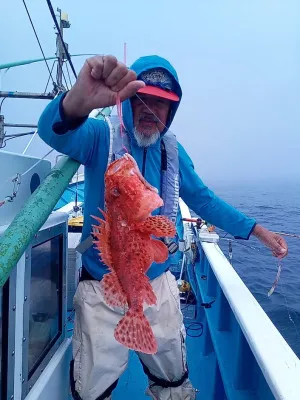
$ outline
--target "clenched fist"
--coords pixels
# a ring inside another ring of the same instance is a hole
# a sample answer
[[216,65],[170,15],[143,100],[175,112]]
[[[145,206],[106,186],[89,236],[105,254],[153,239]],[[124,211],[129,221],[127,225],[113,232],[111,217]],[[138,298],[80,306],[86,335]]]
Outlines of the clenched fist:
[[68,118],[74,118],[83,117],[89,114],[93,109],[116,105],[117,93],[119,92],[121,101],[133,96],[141,88],[145,85],[144,82],[138,80],[135,72],[127,68],[126,65],[120,62],[113,56],[96,56],[86,60],[84,65],[80,72],[75,84],[67,94],[63,101],[64,112]]

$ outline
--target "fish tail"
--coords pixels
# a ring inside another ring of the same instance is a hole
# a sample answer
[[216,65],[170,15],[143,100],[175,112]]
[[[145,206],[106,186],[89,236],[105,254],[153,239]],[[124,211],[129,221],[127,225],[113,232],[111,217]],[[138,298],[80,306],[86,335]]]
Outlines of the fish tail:
[[157,352],[157,343],[155,338],[151,327],[149,322],[146,318],[143,313],[129,309],[125,316],[121,320],[116,327],[114,335],[116,340],[120,343],[129,348],[143,353],[149,354],[153,354]]

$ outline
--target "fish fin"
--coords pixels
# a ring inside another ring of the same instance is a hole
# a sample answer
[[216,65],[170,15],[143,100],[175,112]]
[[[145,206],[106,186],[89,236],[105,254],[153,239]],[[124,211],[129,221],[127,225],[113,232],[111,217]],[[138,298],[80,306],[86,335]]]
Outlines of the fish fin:
[[100,218],[92,215],[92,217],[98,221],[100,225],[92,225],[93,229],[94,227],[93,236],[97,238],[93,242],[96,246],[100,253],[100,258],[102,262],[112,269],[113,267],[112,257],[110,247],[110,228],[108,220],[107,215],[103,210],[99,209],[102,213],[105,219]]
[[174,224],[165,216],[150,216],[144,221],[140,222],[136,224],[136,227],[140,232],[152,234],[158,237],[174,237],[176,233],[176,229]]
[[156,239],[151,239],[151,244],[153,251],[154,262],[158,263],[162,263],[166,261],[168,259],[169,253],[167,246],[161,241]]
[[138,283],[139,287],[137,287],[137,283],[135,286],[138,292],[140,289],[141,297],[145,303],[149,305],[153,305],[156,304],[156,296],[151,285],[147,276],[143,274],[139,279]]
[[129,310],[123,318],[121,319],[116,328],[114,334],[115,339],[120,343],[129,348],[143,353],[150,354],[155,354],[157,351],[157,343],[155,338],[151,327],[149,322],[146,318],[143,313],[137,312],[132,311],[134,310]]
[[107,304],[113,306],[119,306],[121,307],[127,304],[127,299],[126,295],[123,290],[117,276],[115,272],[111,272],[109,273],[104,275],[103,279],[101,280],[100,284],[103,288],[104,289],[103,294],[104,299]]

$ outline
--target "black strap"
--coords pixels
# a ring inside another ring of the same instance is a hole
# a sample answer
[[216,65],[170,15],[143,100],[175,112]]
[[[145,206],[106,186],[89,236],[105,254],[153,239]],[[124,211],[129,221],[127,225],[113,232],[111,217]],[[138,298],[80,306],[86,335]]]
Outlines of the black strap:
[[188,377],[188,368],[183,375],[179,380],[175,381],[170,381],[160,378],[157,377],[152,374],[148,368],[142,361],[141,359],[140,359],[143,369],[145,373],[151,381],[152,381],[157,385],[162,387],[165,388],[173,387],[173,388],[181,386]]
[[[70,383],[72,395],[74,400],[82,400],[75,388],[74,371],[74,361],[73,359],[70,363]],[[118,382],[118,378],[113,384],[108,387],[100,396],[95,399],[96,400],[104,400],[111,395],[112,391],[116,388]]]
[[59,112],[61,120],[61,121],[56,122],[52,125],[52,129],[56,134],[61,135],[66,133],[71,130],[74,130],[78,128],[87,120],[88,116],[89,115],[73,119],[70,119],[66,117],[63,107],[63,101],[68,92],[65,92],[61,97],[59,103]]
[[86,280],[95,280],[95,279],[87,270],[84,266],[82,266],[81,273],[79,280],[79,282]]
[[165,145],[163,140],[161,140],[161,171],[167,171],[167,153]]

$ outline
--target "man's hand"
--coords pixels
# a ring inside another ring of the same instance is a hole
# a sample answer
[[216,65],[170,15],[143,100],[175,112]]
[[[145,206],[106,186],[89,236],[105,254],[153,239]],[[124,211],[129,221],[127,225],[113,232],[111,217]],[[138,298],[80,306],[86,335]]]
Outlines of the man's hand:
[[288,247],[286,241],[279,235],[275,233],[268,230],[260,225],[256,225],[254,229],[252,234],[258,238],[262,243],[271,249],[274,256],[280,258],[281,258],[285,257],[288,253]]
[[98,108],[111,106],[116,104],[117,94],[119,92],[121,101],[133,96],[141,88],[145,85],[144,82],[138,80],[135,72],[127,68],[126,65],[120,62],[113,56],[96,56],[86,60],[84,65],[80,72],[75,84],[63,100],[63,106],[65,114],[69,118],[76,118],[83,117],[89,114],[93,109]]

